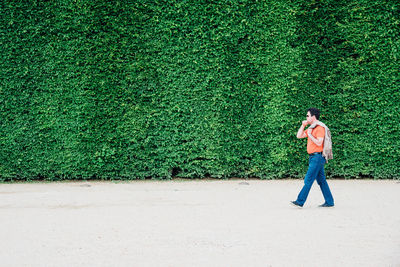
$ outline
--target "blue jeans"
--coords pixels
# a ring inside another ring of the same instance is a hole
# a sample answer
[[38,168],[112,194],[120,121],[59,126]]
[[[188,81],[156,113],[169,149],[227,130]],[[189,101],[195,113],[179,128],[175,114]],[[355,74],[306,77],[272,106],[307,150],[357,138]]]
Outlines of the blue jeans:
[[326,162],[322,154],[314,154],[309,156],[309,167],[306,175],[304,181],[304,185],[298,196],[297,201],[300,205],[304,205],[307,198],[310,190],[315,179],[316,179],[320,187],[325,200],[325,203],[329,205],[334,205],[334,201],[328,184],[326,178],[324,170],[324,166]]

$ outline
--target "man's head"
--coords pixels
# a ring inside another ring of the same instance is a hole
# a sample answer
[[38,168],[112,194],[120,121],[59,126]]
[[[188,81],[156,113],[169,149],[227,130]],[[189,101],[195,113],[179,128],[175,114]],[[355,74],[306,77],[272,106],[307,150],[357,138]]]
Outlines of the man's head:
[[315,121],[319,120],[320,114],[320,110],[319,110],[315,108],[309,108],[307,111],[307,121],[310,125],[314,123]]

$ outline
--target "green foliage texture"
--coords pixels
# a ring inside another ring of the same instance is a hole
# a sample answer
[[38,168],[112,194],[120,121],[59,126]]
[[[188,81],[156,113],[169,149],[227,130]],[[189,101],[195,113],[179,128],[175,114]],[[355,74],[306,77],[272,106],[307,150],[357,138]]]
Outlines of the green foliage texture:
[[202,178],[256,177],[266,179],[304,176],[308,165],[305,139],[297,139],[296,134],[309,107],[318,107],[322,113],[321,119],[332,131],[334,158],[325,167],[328,177],[363,178],[400,178],[400,106],[400,2],[393,0],[235,0],[127,1],[65,0],[61,1],[0,1],[0,180],[67,179],[168,179],[173,177]]

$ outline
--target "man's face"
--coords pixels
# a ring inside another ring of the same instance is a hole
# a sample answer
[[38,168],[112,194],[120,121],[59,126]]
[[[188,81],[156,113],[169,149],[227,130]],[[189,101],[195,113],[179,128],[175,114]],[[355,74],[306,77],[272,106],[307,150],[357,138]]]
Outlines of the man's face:
[[314,122],[315,118],[315,116],[312,116],[311,118],[311,114],[308,110],[307,115],[307,121],[310,125]]

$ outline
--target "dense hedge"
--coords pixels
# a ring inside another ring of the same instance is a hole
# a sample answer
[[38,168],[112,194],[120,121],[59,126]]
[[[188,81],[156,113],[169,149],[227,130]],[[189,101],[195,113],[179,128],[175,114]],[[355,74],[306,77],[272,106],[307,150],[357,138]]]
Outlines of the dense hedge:
[[353,177],[400,178],[400,118],[399,114],[400,58],[400,5],[398,1],[368,0],[340,1],[336,0],[260,1],[223,0],[219,1],[122,1],[67,0],[63,1],[2,1],[0,8],[0,180],[37,179],[119,179],[189,177],[255,177],[266,178],[303,177],[307,168],[306,141],[294,137],[309,106],[319,107],[324,115],[320,119],[331,128],[335,158],[326,165],[327,176]]

